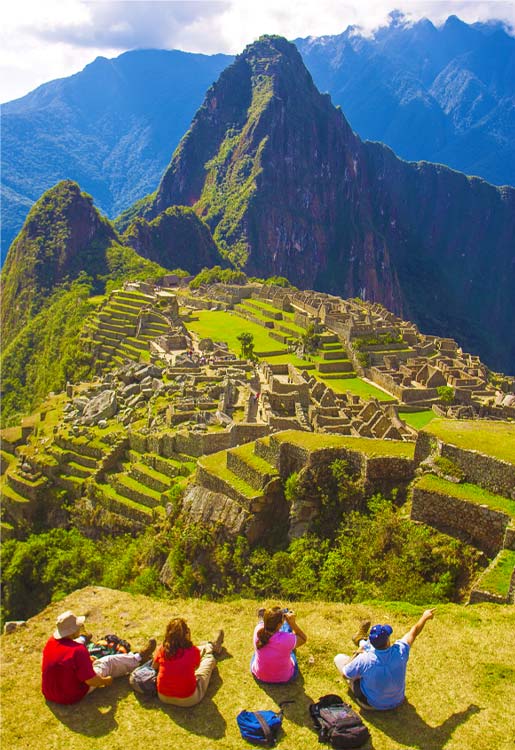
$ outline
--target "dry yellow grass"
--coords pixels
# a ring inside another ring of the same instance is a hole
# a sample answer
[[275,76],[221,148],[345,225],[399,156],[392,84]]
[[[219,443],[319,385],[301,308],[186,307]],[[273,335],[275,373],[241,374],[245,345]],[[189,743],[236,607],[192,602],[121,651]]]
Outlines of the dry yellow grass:
[[[335,692],[345,697],[347,692],[332,663],[333,654],[353,648],[349,638],[360,618],[369,614],[375,622],[390,622],[398,638],[417,620],[421,608],[400,604],[345,605],[338,603],[301,603],[296,608],[299,623],[308,635],[308,643],[298,651],[302,678],[290,686],[261,688],[250,677],[251,638],[258,602],[243,600],[220,603],[191,600],[159,601],[92,586],[76,592],[29,621],[27,627],[2,639],[2,747],[8,750],[123,750],[134,748],[206,750],[240,750],[248,746],[239,735],[235,718],[240,709],[274,708],[279,701],[291,697],[297,702],[287,707],[284,728],[278,746],[283,750],[313,750],[321,748],[309,722],[308,705],[326,693]],[[479,604],[472,607],[441,606],[414,646],[408,669],[407,702],[394,712],[363,714],[371,733],[373,750],[507,750],[513,748],[515,720],[515,652],[513,644],[514,607]],[[113,631],[129,639],[137,647],[152,635],[160,639],[166,619],[177,613],[188,619],[196,642],[210,637],[219,625],[225,628],[227,653],[220,662],[204,702],[190,710],[161,705],[157,700],[135,696],[124,677],[109,688],[96,691],[74,707],[47,705],[40,692],[40,653],[59,612],[69,608],[78,613],[88,612],[88,627],[97,637]]]

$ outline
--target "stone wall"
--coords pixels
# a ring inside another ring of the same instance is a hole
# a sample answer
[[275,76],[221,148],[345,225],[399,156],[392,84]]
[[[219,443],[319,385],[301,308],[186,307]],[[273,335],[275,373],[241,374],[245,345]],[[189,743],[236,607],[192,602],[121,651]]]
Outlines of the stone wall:
[[464,472],[466,481],[476,484],[494,493],[515,499],[515,465],[474,451],[464,450],[451,445],[443,444],[441,448],[441,455],[459,466]]
[[463,471],[465,481],[475,484],[496,494],[515,499],[515,465],[509,463],[493,457],[482,454],[476,451],[462,449],[452,445],[444,443],[429,433],[421,431],[418,436],[415,449],[415,460],[417,464],[429,457],[431,454],[449,459]]
[[471,542],[490,557],[495,556],[503,546],[505,538],[505,532],[510,519],[507,515],[489,508],[433,491],[424,490],[414,487],[413,491],[411,516],[412,520],[424,522],[442,531]]

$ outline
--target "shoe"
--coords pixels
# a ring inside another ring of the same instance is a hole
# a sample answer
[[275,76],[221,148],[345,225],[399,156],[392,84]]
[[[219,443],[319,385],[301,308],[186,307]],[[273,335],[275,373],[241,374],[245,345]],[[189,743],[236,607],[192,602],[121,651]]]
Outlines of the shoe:
[[265,608],[261,608],[257,610],[257,616],[258,620],[263,620],[264,618]]
[[222,651],[222,646],[224,639],[224,632],[221,628],[217,634],[216,638],[211,642],[212,646],[212,651],[214,655],[219,655]]
[[152,638],[147,643],[144,649],[139,652],[141,659],[142,663],[149,660],[153,654],[157,644],[156,640]]
[[371,620],[362,620],[360,624],[357,632],[352,636],[352,640],[354,644],[358,647],[361,640],[367,638],[371,624]]
[[82,633],[81,636],[84,640],[84,645],[88,646],[87,645],[92,641],[92,633]]

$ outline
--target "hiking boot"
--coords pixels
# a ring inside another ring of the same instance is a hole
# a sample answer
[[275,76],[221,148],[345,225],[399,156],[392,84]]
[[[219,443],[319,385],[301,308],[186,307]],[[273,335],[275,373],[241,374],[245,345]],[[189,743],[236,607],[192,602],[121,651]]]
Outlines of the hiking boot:
[[257,611],[257,616],[258,620],[264,620],[265,608],[259,608]]
[[358,630],[352,637],[353,643],[358,647],[361,640],[367,639],[369,631],[371,624],[371,620],[361,620]]
[[149,660],[152,656],[157,645],[156,640],[152,638],[147,643],[144,649],[140,650],[139,652],[141,659],[142,663]]
[[217,634],[215,640],[211,641],[212,649],[212,653],[215,655],[219,655],[222,651],[222,646],[224,639],[224,632],[221,628]]

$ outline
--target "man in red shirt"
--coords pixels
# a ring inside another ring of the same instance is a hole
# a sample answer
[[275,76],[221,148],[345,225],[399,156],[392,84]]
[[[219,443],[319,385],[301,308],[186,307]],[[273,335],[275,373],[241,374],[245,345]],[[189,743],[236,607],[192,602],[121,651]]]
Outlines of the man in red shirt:
[[128,674],[143,662],[150,658],[156,646],[156,642],[153,638],[140,653],[116,654],[103,657],[92,662],[90,655],[85,645],[86,637],[79,635],[85,620],[84,616],[78,617],[68,610],[57,618],[56,629],[44,647],[42,665],[42,692],[47,700],[62,704],[72,704],[78,702],[89,692],[98,687],[105,687],[112,683],[113,678]]

